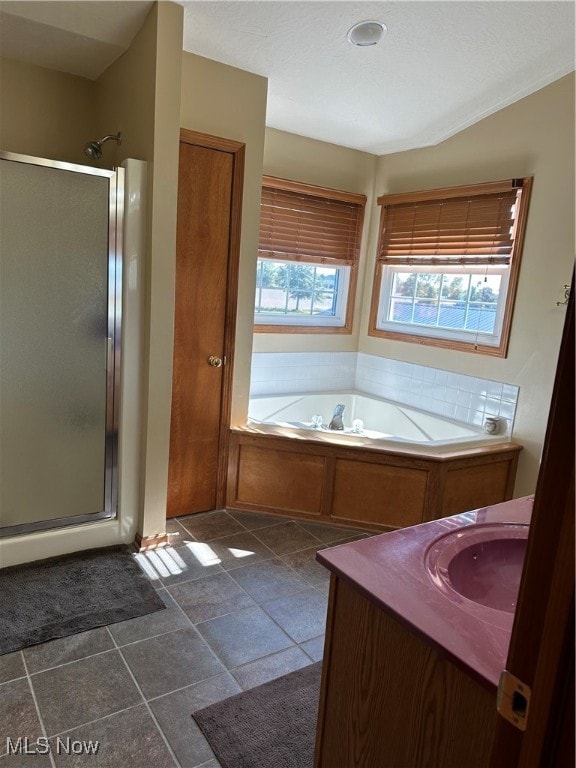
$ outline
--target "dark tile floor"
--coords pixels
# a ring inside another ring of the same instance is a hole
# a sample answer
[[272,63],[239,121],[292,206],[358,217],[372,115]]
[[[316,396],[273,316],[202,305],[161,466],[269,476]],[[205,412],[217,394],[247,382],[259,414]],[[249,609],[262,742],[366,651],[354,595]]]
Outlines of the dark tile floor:
[[[166,610],[0,656],[0,768],[79,768],[220,768],[210,748],[191,716],[192,711],[322,659],[329,573],[314,560],[317,550],[362,537],[367,533],[252,513],[216,511],[170,521],[171,546],[134,556],[166,602]],[[74,742],[100,741],[97,755],[73,754]],[[17,737],[28,737],[29,755],[7,753]],[[47,738],[54,747],[49,754],[42,754]]]

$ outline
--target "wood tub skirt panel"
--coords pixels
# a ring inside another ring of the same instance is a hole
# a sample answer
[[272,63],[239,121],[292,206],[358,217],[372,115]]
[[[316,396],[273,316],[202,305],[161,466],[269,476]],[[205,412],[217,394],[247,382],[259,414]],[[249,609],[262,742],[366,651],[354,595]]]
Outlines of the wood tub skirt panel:
[[322,495],[322,484],[325,468],[325,457],[311,454],[305,454],[272,448],[240,444],[239,449],[239,467],[242,471],[238,473],[237,496],[238,502],[251,504],[258,507],[262,506],[319,515]]
[[387,525],[401,527],[416,524],[422,521],[422,512],[425,501],[429,470],[379,464],[358,460],[337,459],[334,479],[331,517],[360,522],[381,523],[384,515]]
[[307,519],[384,531],[427,521],[512,499],[518,457],[523,446],[509,442],[429,454],[412,449],[386,451],[363,446],[342,446],[286,437],[257,434],[238,429],[230,431],[226,506],[230,509],[261,511]]

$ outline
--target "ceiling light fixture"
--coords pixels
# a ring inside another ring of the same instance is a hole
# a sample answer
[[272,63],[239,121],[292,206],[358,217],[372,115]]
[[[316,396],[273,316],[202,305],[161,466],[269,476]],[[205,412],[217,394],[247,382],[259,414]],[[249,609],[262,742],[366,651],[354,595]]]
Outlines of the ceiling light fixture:
[[381,39],[383,35],[387,30],[386,24],[376,21],[362,21],[352,26],[347,33],[347,39],[352,44],[361,47],[372,46],[377,44]]

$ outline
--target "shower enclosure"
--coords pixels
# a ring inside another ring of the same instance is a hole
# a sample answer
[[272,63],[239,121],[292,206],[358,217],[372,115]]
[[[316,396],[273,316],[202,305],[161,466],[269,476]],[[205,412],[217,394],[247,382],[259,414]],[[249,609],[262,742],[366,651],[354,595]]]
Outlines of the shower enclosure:
[[115,517],[117,505],[118,407],[121,316],[121,245],[124,169],[112,171],[0,152],[0,537]]

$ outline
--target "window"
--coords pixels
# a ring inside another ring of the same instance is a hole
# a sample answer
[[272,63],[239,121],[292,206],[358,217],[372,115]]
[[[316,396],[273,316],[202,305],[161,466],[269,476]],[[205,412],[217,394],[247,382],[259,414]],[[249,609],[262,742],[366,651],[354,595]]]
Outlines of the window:
[[255,330],[261,332],[337,332],[350,333],[352,324],[353,300],[355,288],[365,201],[365,196],[265,176],[263,181],[255,306]]
[[506,355],[532,178],[506,181],[378,197],[382,212],[369,335],[501,356]]

